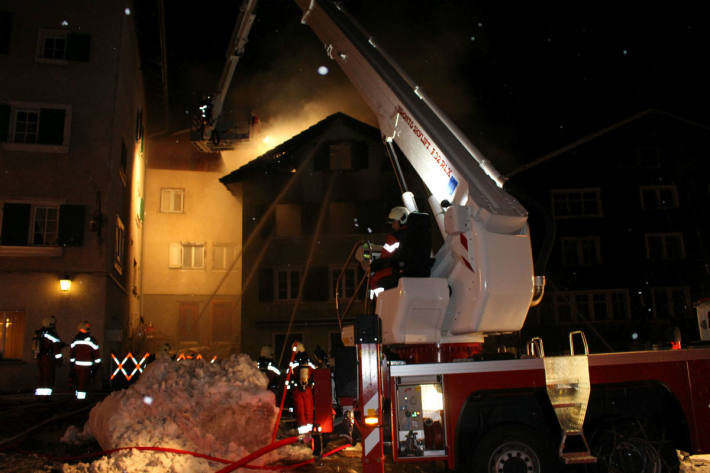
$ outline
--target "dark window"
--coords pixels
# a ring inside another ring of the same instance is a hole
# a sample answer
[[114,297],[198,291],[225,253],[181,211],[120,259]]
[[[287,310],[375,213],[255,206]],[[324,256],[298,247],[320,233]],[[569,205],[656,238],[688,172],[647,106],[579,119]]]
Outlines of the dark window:
[[273,270],[270,268],[262,268],[259,272],[259,302],[269,302],[273,301],[274,297]]
[[307,279],[305,282],[303,292],[303,297],[305,300],[316,301],[325,301],[329,300],[329,267],[325,267],[315,266],[310,268]]
[[344,171],[366,169],[368,168],[368,148],[366,143],[361,141],[346,141],[342,140],[324,143],[316,153],[313,164],[313,171]]
[[66,55],[66,59],[72,61],[79,61],[86,62],[89,60],[90,52],[90,35],[82,34],[70,34],[68,37],[68,43]]
[[24,246],[28,245],[30,224],[31,208],[31,204],[15,203],[5,203],[3,209],[2,236],[2,245],[19,246]]
[[0,104],[0,142],[4,142],[8,141],[10,125],[11,107],[7,104]]
[[62,109],[52,109],[42,108],[40,111],[40,122],[38,140],[39,145],[40,144],[62,145],[64,141],[64,130],[66,110]]
[[11,33],[13,14],[7,11],[0,11],[0,54],[5,54],[9,53],[9,50],[11,38]]

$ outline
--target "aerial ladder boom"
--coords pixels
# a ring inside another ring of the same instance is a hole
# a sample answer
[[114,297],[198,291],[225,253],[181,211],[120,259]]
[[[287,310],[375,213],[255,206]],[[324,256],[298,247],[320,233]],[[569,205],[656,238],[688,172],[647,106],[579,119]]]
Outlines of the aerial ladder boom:
[[251,123],[244,127],[238,128],[237,124],[226,119],[222,115],[225,100],[237,65],[243,54],[251,28],[256,17],[255,11],[259,0],[244,0],[241,5],[239,14],[236,21],[226,53],[226,61],[219,80],[217,89],[214,95],[200,105],[200,109],[191,129],[191,139],[196,147],[202,152],[213,152],[232,149],[235,142],[248,139]]
[[[385,140],[397,144],[431,193],[427,199],[445,243],[436,254],[429,278],[401,278],[398,288],[385,291],[378,297],[376,312],[383,318],[383,338],[385,343],[448,343],[482,341],[485,334],[516,331],[521,328],[535,294],[532,255],[526,211],[515,198],[503,189],[504,179],[484,156],[380,47],[339,5],[325,0],[295,0],[303,12],[302,23],[308,24],[324,44],[328,56],[336,61],[374,113]],[[416,211],[413,199],[404,198],[405,205]]]

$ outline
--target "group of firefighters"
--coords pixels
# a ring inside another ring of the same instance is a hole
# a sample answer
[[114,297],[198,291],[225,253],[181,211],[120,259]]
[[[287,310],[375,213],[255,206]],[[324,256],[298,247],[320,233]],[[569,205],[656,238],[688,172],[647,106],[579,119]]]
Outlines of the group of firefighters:
[[[69,381],[73,388],[76,399],[81,400],[86,399],[87,393],[91,378],[96,374],[101,363],[101,358],[98,341],[90,334],[90,325],[88,321],[83,321],[78,324],[77,328],[78,332],[69,346],[70,350],[70,366]],[[56,319],[53,315],[43,319],[41,328],[36,331],[33,340],[33,352],[38,365],[39,375],[38,386],[35,390],[35,395],[50,397],[53,393],[55,382],[55,369],[61,365],[63,360],[63,350],[66,345],[60,338],[56,330]]]

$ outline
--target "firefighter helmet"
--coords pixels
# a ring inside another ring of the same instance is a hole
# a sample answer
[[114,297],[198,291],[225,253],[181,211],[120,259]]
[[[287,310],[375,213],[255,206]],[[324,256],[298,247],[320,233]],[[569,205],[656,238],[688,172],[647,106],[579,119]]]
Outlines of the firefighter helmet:
[[90,331],[90,324],[87,320],[80,322],[77,326],[78,331],[84,333],[86,333]]
[[302,353],[305,352],[305,347],[302,342],[298,341],[295,345],[295,348],[298,353]]
[[260,357],[273,359],[274,355],[273,350],[271,346],[266,346],[266,345],[261,347],[260,352]]
[[387,218],[391,221],[397,221],[401,224],[405,224],[407,220],[409,214],[409,210],[405,207],[401,206],[397,206],[392,208]]
[[53,316],[48,316],[50,317],[45,317],[42,321],[42,327],[44,328],[48,328],[52,327],[56,325],[56,318]]

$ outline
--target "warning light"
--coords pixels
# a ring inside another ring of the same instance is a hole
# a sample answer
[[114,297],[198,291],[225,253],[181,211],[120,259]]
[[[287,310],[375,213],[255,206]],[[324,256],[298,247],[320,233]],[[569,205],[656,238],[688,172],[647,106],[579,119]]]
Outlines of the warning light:
[[364,422],[367,425],[371,426],[375,426],[379,424],[379,419],[375,416],[367,416],[369,417],[365,417]]

